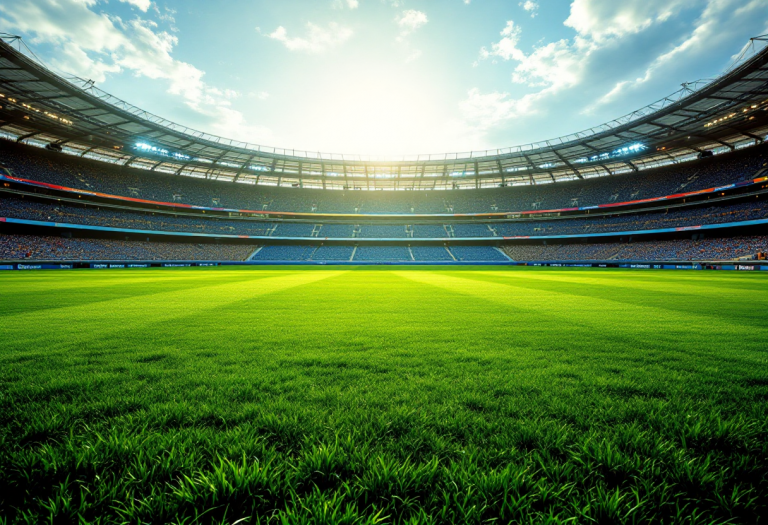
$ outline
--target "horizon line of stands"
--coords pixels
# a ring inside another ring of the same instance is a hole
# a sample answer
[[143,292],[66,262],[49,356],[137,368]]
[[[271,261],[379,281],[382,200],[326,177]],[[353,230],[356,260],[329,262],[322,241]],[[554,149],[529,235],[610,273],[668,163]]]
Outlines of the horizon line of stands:
[[96,161],[74,158],[28,146],[0,140],[0,164],[9,168],[18,177],[85,190],[143,199],[227,208],[292,212],[345,213],[468,213],[505,212],[589,206],[657,197],[721,186],[748,179],[766,165],[767,146],[760,146],[686,164],[647,170],[642,172],[542,185],[450,191],[343,191],[283,188],[204,180],[119,167]]

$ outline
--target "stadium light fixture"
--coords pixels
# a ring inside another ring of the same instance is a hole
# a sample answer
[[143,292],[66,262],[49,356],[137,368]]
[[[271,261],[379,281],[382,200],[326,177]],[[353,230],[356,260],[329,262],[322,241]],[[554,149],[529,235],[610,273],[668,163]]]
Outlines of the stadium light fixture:
[[135,149],[146,153],[173,158],[177,160],[191,160],[191,157],[185,154],[177,152],[171,152],[164,148],[160,148],[156,147],[144,142],[137,142],[135,145]]

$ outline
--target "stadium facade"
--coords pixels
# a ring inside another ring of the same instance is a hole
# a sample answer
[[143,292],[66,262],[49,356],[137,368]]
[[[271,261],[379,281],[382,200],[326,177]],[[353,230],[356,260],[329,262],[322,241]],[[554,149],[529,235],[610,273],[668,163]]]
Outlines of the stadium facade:
[[[240,143],[181,127],[121,101],[81,79],[61,77],[21,51],[21,39],[7,36],[0,45],[0,136],[6,139],[0,146],[0,259],[68,260],[90,265],[97,259],[190,260],[325,263],[487,263],[589,261],[602,265],[623,262],[717,261],[756,256],[768,250],[766,243],[768,176],[764,141],[768,128],[768,47],[759,48],[766,38],[753,39],[741,58],[718,79],[685,84],[678,92],[626,116],[587,131],[539,143],[490,151],[418,156],[391,159],[292,151]],[[452,190],[448,191],[361,191],[357,190]]]

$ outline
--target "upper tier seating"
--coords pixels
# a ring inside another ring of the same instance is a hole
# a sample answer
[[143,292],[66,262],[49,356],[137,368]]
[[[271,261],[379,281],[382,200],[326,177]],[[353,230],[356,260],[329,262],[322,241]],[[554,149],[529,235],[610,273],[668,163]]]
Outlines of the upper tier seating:
[[567,208],[649,198],[719,186],[750,178],[765,164],[767,146],[756,147],[721,156],[654,170],[561,183],[475,190],[433,191],[344,191],[282,188],[196,179],[114,166],[101,162],[86,160],[0,140],[0,164],[10,169],[15,176],[59,185],[123,196],[168,202],[178,202],[213,207],[291,212],[350,213],[450,213],[475,213]]

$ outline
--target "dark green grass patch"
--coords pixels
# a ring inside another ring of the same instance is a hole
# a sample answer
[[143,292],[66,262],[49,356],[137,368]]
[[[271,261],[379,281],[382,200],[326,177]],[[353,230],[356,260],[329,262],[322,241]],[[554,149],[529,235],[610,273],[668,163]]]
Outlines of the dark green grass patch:
[[763,275],[729,273],[465,268],[375,269],[202,269],[11,273],[0,274],[0,523],[339,523],[762,523],[768,513],[768,281]]

